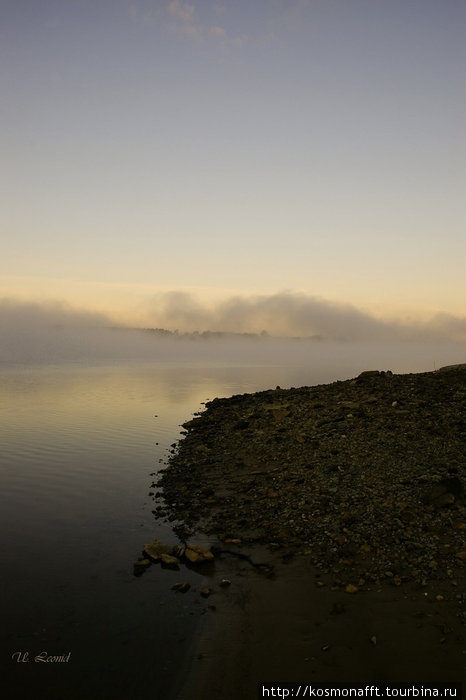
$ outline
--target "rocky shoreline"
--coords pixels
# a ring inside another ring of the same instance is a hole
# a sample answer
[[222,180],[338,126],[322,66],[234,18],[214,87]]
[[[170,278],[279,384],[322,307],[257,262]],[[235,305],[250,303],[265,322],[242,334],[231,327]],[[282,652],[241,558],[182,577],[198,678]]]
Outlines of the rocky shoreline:
[[400,375],[376,371],[365,372],[355,379],[319,386],[271,390],[207,402],[205,410],[184,425],[186,435],[174,448],[167,468],[161,472],[158,484],[156,516],[170,519],[182,541],[199,532],[237,551],[260,545],[280,553],[286,558],[298,555],[309,558],[323,584],[352,593],[385,583],[398,586],[411,580],[424,587],[429,579],[448,582],[463,611],[464,595],[458,581],[463,580],[466,562],[465,452],[466,426],[465,418],[466,368],[465,364],[435,372]]
[[[466,583],[465,424],[466,364],[431,373],[394,375],[390,372],[366,372],[353,379],[319,386],[272,390],[213,400],[185,426],[184,438],[173,445],[167,467],[160,471],[154,494],[156,517],[170,522],[180,541],[167,554],[177,557],[176,568],[192,567],[185,554],[198,544],[203,557],[209,550],[215,559],[194,565],[205,580],[185,595],[193,599],[208,595],[208,619],[187,663],[187,676],[175,694],[176,700],[256,697],[258,681],[345,682],[464,682],[466,675]],[[166,567],[157,543],[144,554]],[[174,594],[190,590],[181,573]]]

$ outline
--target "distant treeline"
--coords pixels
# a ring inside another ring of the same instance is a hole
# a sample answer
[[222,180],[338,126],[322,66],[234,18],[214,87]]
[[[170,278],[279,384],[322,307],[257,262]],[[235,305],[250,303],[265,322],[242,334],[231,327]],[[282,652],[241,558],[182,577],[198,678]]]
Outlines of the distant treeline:
[[[163,338],[184,339],[191,340],[238,339],[262,340],[267,339],[276,338],[264,330],[259,333],[246,332],[240,333],[216,331],[208,331],[180,332],[178,329],[173,331],[162,328],[112,327],[110,330],[120,332],[136,332],[158,337]],[[314,340],[319,341],[324,339],[323,336],[317,335],[312,335],[314,336],[286,338],[294,340]]]

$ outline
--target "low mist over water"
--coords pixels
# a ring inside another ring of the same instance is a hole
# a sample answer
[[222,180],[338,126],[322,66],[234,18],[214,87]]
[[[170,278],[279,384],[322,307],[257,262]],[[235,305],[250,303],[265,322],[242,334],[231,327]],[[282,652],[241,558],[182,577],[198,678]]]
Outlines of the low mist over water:
[[[22,364],[57,364],[71,362],[93,363],[142,361],[147,362],[194,363],[209,366],[214,365],[291,366],[310,369],[310,381],[328,381],[349,377],[369,368],[390,369],[395,372],[416,372],[433,370],[445,364],[463,362],[466,354],[466,341],[459,333],[450,337],[434,329],[435,324],[425,325],[422,334],[419,326],[384,326],[380,333],[380,323],[373,320],[375,331],[370,334],[367,323],[361,324],[361,313],[330,310],[326,317],[321,304],[318,315],[314,314],[313,328],[318,331],[307,337],[273,337],[266,332],[258,333],[187,332],[115,327],[110,319],[102,315],[69,309],[59,304],[49,305],[11,303],[3,301],[0,305],[0,362],[2,366]],[[457,327],[460,332],[463,322],[457,318]],[[309,330],[310,326],[304,319],[302,325]],[[294,304],[289,303],[290,314]]]

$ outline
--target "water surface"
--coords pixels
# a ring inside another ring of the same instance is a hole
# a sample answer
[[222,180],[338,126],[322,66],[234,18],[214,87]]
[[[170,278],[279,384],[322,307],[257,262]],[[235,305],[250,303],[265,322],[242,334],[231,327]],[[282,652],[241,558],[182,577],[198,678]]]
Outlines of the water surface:
[[[254,364],[182,362],[117,362],[88,366],[81,364],[3,366],[0,370],[0,487],[3,505],[0,511],[2,564],[1,591],[3,684],[9,698],[41,698],[58,699],[151,697],[170,700],[195,649],[196,632],[212,610],[199,593],[204,577],[193,571],[170,572],[154,565],[141,577],[133,577],[133,565],[146,541],[156,537],[172,543],[177,541],[169,525],[154,520],[151,492],[152,474],[165,464],[171,446],[180,437],[180,424],[189,419],[207,399],[263,389],[321,383],[354,376],[363,369],[375,367],[397,371],[421,371],[431,369],[432,351],[421,346],[405,356],[384,345],[375,355],[366,345],[360,352],[343,344],[299,345],[279,363],[276,351],[262,364],[258,345]],[[70,657],[67,663],[36,664],[33,657],[43,652]],[[172,592],[171,586],[182,579],[193,585],[188,596]],[[455,347],[438,364],[462,361],[465,357]]]
[[[151,474],[164,464],[171,446],[179,437],[180,427],[207,399],[266,388],[298,378],[296,368],[225,367],[205,368],[197,366],[152,364],[138,365],[125,364],[95,367],[73,366],[9,368],[0,372],[0,487],[4,502],[0,514],[2,549],[2,616],[8,697],[88,698],[93,697],[140,697],[147,692],[152,697],[167,698],[191,648],[193,634],[209,607],[199,595],[182,596],[171,591],[172,583],[187,579],[196,590],[202,586],[202,576],[190,571],[171,572],[154,565],[143,577],[134,578],[132,566],[145,542],[156,536],[171,542],[177,541],[169,526],[157,523],[152,513]],[[34,657],[42,652],[70,656],[69,662],[58,664],[34,663]],[[17,663],[18,652],[29,654],[29,663]]]

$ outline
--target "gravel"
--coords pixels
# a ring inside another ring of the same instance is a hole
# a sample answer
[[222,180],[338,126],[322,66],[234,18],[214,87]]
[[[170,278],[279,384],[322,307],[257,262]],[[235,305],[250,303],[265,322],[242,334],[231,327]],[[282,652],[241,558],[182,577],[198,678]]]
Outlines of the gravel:
[[217,399],[206,404],[205,410],[184,425],[186,433],[174,449],[166,469],[161,471],[154,514],[171,521],[182,540],[197,532],[244,550],[259,543],[288,556],[309,556],[319,576],[336,586],[360,588],[384,582],[397,586],[409,580],[425,585],[428,580],[446,580],[455,588],[460,601],[466,565],[465,447],[466,429],[465,414],[466,366],[461,364],[446,371],[399,375],[388,372],[367,372],[354,379],[319,386],[272,390]]

